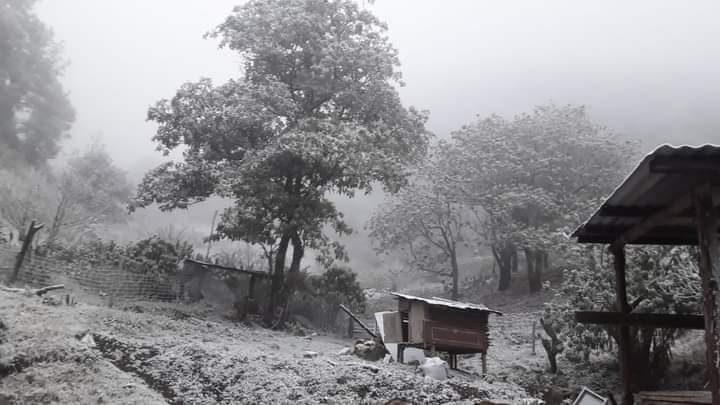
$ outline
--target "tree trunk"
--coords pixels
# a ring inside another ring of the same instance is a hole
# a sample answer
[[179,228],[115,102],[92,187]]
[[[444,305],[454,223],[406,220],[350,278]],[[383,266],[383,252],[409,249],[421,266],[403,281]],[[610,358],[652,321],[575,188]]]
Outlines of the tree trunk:
[[512,245],[505,245],[501,248],[492,247],[492,250],[499,269],[499,277],[498,290],[503,291],[508,290],[511,284],[513,270],[517,271],[517,253],[515,249]]
[[539,337],[546,352],[550,366],[550,372],[554,374],[558,372],[557,361],[557,355],[561,353],[564,349],[564,346],[558,337],[553,327],[541,318],[540,321],[541,325],[545,331],[549,339],[543,337],[542,335],[538,334],[538,339]]
[[302,258],[304,257],[304,245],[297,231],[293,231],[290,237],[290,241],[293,248],[292,258],[286,279],[284,281],[282,291],[279,300],[279,306],[283,311],[279,320],[278,326],[281,326],[288,318],[287,306],[290,298],[297,286]]
[[451,299],[456,300],[459,298],[458,283],[459,285],[459,268],[457,260],[457,255],[454,246],[451,251],[452,280],[452,293]]
[[525,248],[525,254],[526,258],[529,287],[531,293],[535,293],[541,291],[542,287],[542,275],[544,266],[547,262],[546,253],[540,250],[536,250]]
[[290,241],[290,234],[284,234],[280,240],[276,254],[271,281],[270,294],[266,310],[264,316],[264,321],[270,325],[275,318],[275,312],[278,305],[279,304],[284,282],[284,270],[288,246]]

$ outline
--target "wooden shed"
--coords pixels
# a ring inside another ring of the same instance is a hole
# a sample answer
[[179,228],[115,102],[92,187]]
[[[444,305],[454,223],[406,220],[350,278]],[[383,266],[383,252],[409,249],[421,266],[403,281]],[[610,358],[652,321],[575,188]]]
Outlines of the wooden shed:
[[[720,221],[720,146],[706,145],[697,147],[664,145],[647,155],[586,222],[573,233],[579,243],[591,243],[608,244],[614,260],[616,303],[614,312],[577,312],[576,319],[580,322],[615,326],[619,328],[619,355],[623,393],[622,404],[632,404],[635,387],[632,380],[630,353],[630,327],[687,328],[705,329],[708,392],[685,393],[643,393],[637,397],[644,403],[707,403],[708,399],[714,404],[720,405]],[[632,302],[626,291],[626,246],[631,244],[697,246],[699,269],[703,293],[703,314],[653,314],[633,312],[637,296]]]
[[489,347],[489,338],[488,319],[490,314],[502,315],[501,312],[477,304],[454,301],[436,297],[425,298],[393,292],[398,300],[398,310],[394,312],[386,312],[383,316],[383,326],[386,343],[398,343],[398,360],[402,362],[404,348],[409,347],[421,348],[433,352],[439,351],[446,352],[450,355],[450,368],[457,368],[457,354],[481,353],[484,374],[486,370],[486,354]]

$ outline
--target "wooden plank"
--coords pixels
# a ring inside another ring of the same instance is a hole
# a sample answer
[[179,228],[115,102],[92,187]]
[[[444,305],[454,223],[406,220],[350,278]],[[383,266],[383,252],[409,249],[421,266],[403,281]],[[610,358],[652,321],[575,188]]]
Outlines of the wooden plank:
[[406,299],[398,297],[398,311],[401,312],[409,312],[410,308],[410,301]]
[[409,343],[423,343],[424,334],[423,330],[425,321],[429,319],[428,306],[425,302],[417,301],[410,301],[409,322],[409,334],[408,338]]
[[482,325],[488,325],[489,312],[483,312],[449,308],[434,306],[429,306],[429,320],[439,321],[456,324],[467,327],[472,328],[480,327]]
[[458,328],[455,324],[451,324],[435,321],[424,321],[424,343],[437,347],[440,350],[453,352],[458,351],[466,352],[471,351],[475,351],[479,352],[486,351],[488,347],[487,335],[482,331],[475,329]]
[[403,341],[402,337],[401,322],[401,316],[399,312],[390,312],[382,314],[383,329],[384,335],[384,343],[399,343]]
[[636,396],[640,401],[641,404],[712,404],[712,395],[710,391],[643,391],[636,394]]
[[[697,234],[696,227],[688,220],[688,226],[676,225],[667,225],[654,227],[631,241],[625,241],[626,244],[644,244],[667,245],[697,245]],[[612,243],[617,239],[618,235],[629,232],[632,227],[626,226],[598,225],[585,225],[577,238],[579,243]]]
[[718,220],[715,212],[711,186],[707,184],[694,192],[694,204],[696,212],[697,230],[698,234],[699,266],[703,289],[703,300],[707,368],[706,376],[714,404],[720,404],[720,351],[720,303],[717,298],[718,290],[718,282],[720,282],[720,252],[718,248]]
[[365,330],[368,334],[374,338],[376,338],[377,337],[375,333],[366,325],[359,319],[347,308],[342,304],[340,304],[340,308],[347,314]]
[[619,325],[673,329],[696,329],[701,330],[705,329],[704,317],[700,315],[657,314],[645,313],[600,312],[592,311],[579,311],[575,313],[576,322],[582,323],[608,325]]

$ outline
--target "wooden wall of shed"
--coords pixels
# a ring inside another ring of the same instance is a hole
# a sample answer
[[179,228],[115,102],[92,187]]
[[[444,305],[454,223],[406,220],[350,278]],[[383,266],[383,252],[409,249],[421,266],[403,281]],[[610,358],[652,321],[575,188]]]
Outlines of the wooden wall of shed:
[[446,324],[451,323],[467,329],[487,329],[489,313],[476,311],[466,311],[458,309],[440,307],[436,306],[431,306],[429,309],[429,316],[430,320],[441,322]]
[[424,324],[426,320],[429,320],[429,312],[427,303],[419,301],[410,301],[409,320],[409,343],[423,343],[424,331]]

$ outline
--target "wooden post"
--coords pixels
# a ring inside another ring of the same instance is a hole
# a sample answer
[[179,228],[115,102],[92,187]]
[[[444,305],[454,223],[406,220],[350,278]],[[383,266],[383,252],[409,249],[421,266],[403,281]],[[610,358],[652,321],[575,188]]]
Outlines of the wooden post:
[[482,352],[481,355],[482,370],[482,374],[484,377],[487,373],[487,363],[486,352]]
[[354,336],[354,322],[352,318],[350,317],[348,317],[348,326],[347,330],[348,338],[352,339]]
[[457,354],[453,353],[449,353],[449,359],[448,357],[449,363],[450,370],[451,369],[457,369]]
[[249,282],[248,295],[250,299],[254,299],[254,295],[255,279],[256,275],[252,274],[250,276]]
[[36,233],[44,227],[44,224],[35,225],[37,221],[33,220],[30,225],[23,241],[21,249],[16,258],[16,261],[12,272],[8,280],[8,284],[12,284],[16,281],[23,262],[29,248],[31,244],[32,240]]
[[720,370],[720,310],[717,296],[720,277],[720,252],[718,248],[718,220],[715,212],[710,185],[707,184],[695,191],[693,202],[695,206],[698,236],[699,266],[703,289],[706,354],[708,384],[712,395],[713,404],[720,404]]
[[533,320],[532,331],[531,335],[532,341],[532,355],[536,355],[536,322],[537,321]]
[[374,338],[377,338],[377,335],[367,326],[359,319],[347,308],[342,304],[338,306],[346,313],[365,330],[368,334]]
[[[633,405],[632,386],[632,377],[630,353],[630,334],[628,326],[619,326],[619,342],[618,347],[621,381],[623,392],[622,405]],[[631,312],[627,297],[625,271],[626,267],[625,249],[623,245],[612,245],[611,250],[614,260],[616,299],[616,304],[618,312],[627,313]]]
[[210,233],[207,242],[208,244],[205,257],[205,260],[209,262],[210,260],[210,256],[209,256],[211,248],[212,240],[214,229],[216,219],[218,212],[216,209],[212,218]]

